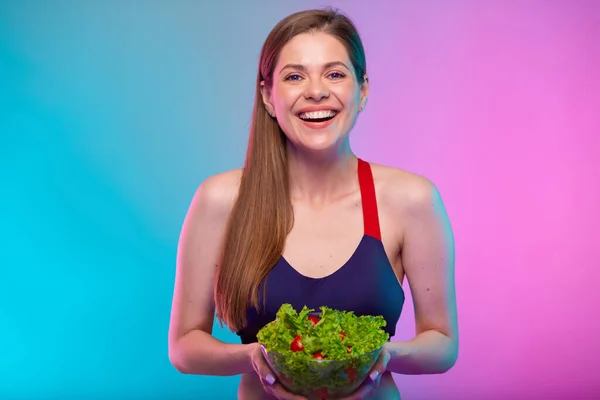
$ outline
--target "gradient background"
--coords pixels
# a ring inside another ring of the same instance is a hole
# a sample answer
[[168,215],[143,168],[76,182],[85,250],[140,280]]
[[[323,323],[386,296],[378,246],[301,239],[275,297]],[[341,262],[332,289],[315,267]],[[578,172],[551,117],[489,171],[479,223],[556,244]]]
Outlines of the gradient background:
[[[396,378],[405,399],[600,399],[600,294],[599,227],[600,181],[600,2],[596,1],[303,1],[16,1],[0,1],[0,399],[235,399],[238,377],[183,376],[170,365],[167,353],[167,337],[178,234],[193,192],[208,175],[243,165],[259,50],[274,23],[294,11],[328,4],[340,7],[354,19],[365,41],[371,85],[370,102],[352,134],[353,149],[362,158],[424,174],[439,186],[454,227],[457,251],[456,270],[461,342],[459,361],[448,374],[437,376],[400,376]],[[397,339],[409,339],[415,332],[410,299],[399,322]],[[238,337],[216,326],[216,337],[238,343]]]

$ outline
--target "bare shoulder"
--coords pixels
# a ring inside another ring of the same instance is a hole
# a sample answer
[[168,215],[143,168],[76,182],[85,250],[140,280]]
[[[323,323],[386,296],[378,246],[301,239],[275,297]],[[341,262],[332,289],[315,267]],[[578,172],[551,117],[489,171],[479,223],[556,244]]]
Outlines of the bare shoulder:
[[196,211],[203,214],[208,214],[213,217],[222,218],[228,216],[237,198],[243,169],[235,169],[212,175],[205,179],[199,186],[195,194],[190,207],[190,211]]
[[191,252],[196,252],[208,243],[210,248],[202,250],[205,255],[207,251],[211,253],[211,258],[217,257],[213,250],[221,247],[230,213],[237,199],[242,170],[238,169],[219,173],[208,177],[198,187],[192,199],[185,217],[180,236],[179,250],[181,255],[187,255]]
[[379,164],[371,163],[375,182],[380,200],[387,206],[400,211],[411,213],[431,206],[439,196],[438,190],[434,183],[427,177],[398,168],[386,166]]

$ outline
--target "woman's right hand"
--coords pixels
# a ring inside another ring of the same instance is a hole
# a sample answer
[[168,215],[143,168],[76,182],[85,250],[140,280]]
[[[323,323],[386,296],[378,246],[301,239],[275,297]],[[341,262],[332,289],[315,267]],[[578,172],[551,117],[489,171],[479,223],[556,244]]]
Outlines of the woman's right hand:
[[307,400],[307,398],[288,392],[277,380],[273,372],[267,363],[262,353],[260,346],[257,343],[252,346],[254,347],[251,354],[251,359],[252,365],[260,380],[265,391],[271,394],[280,400]]

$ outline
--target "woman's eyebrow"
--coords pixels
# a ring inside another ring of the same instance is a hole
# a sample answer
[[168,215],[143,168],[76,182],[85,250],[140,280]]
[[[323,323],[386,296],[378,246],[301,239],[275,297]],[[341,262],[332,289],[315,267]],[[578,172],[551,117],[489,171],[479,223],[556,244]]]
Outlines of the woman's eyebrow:
[[[301,71],[306,71],[306,67],[304,65],[300,64],[287,64],[281,68],[279,72],[281,72],[280,73],[286,69],[293,69]],[[323,69],[327,69],[332,67],[339,66],[343,67],[348,70],[349,70],[348,66],[342,62],[340,61],[333,61],[327,63],[323,65]]]

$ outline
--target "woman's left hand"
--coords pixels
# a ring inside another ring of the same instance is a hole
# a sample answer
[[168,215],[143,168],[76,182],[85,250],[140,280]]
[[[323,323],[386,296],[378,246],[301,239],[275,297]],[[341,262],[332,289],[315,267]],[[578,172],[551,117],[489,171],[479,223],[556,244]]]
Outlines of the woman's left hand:
[[385,345],[384,346],[377,361],[370,372],[364,383],[352,394],[338,400],[362,400],[366,399],[373,394],[378,387],[382,376],[387,369],[387,365],[390,359],[390,354]]

